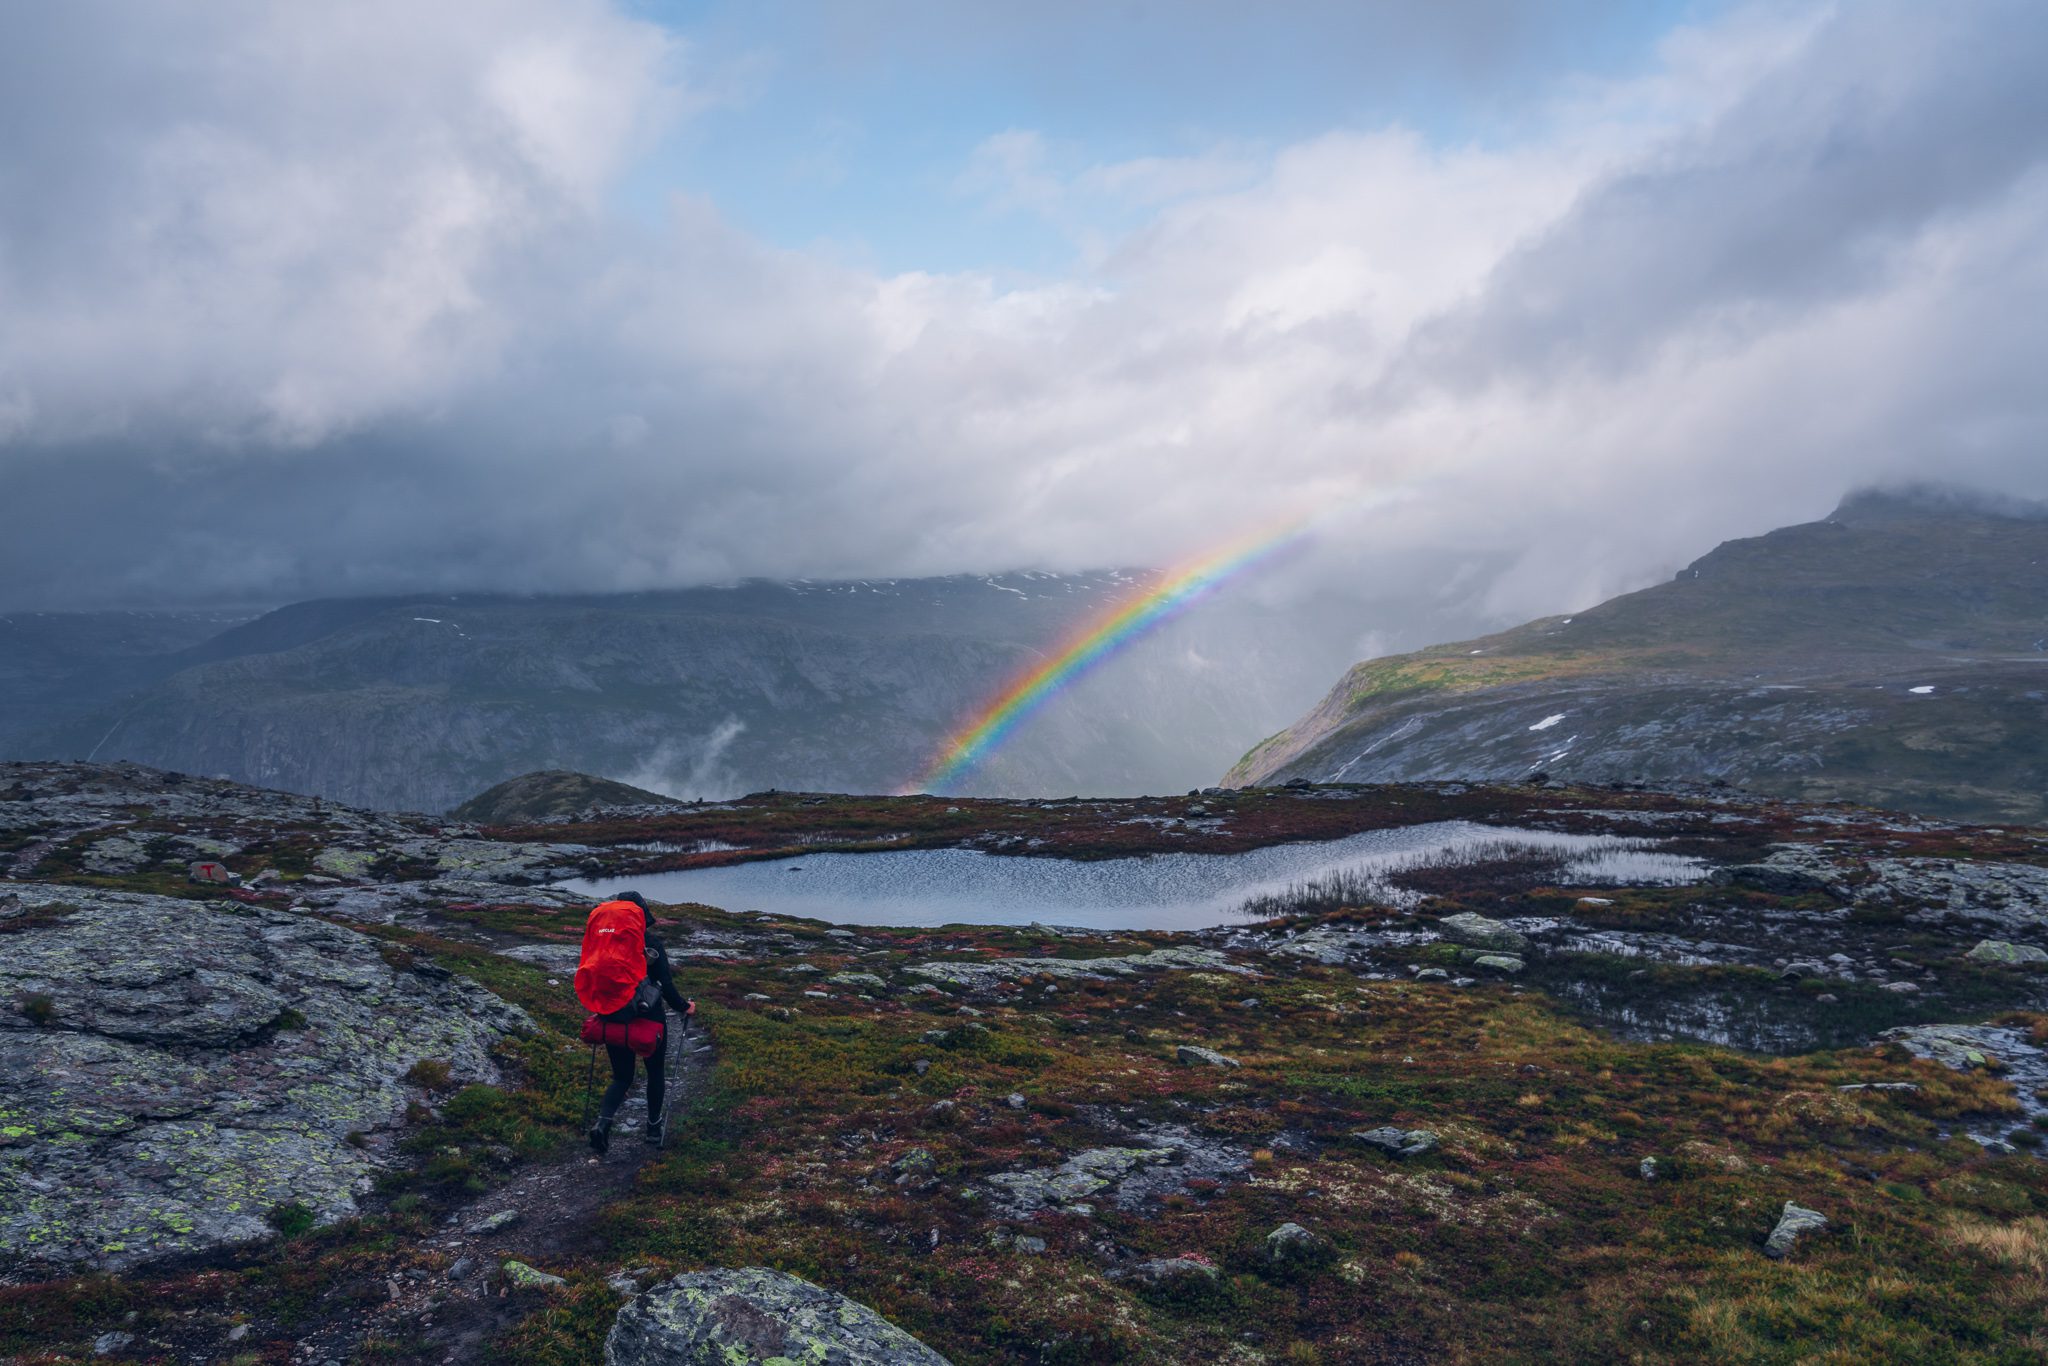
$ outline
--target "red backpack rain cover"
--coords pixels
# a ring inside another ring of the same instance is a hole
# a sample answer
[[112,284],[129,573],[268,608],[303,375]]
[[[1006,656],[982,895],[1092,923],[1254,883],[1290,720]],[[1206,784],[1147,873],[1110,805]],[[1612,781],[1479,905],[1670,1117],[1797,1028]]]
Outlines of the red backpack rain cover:
[[645,913],[632,902],[613,900],[598,905],[589,914],[574,983],[576,996],[587,1009],[599,1015],[608,1015],[630,1004],[639,983],[647,976],[645,956]]

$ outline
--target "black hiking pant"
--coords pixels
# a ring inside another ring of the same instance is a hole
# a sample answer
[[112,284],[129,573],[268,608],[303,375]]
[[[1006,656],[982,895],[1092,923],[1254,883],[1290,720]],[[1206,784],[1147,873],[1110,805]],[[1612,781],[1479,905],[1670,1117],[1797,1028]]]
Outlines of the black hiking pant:
[[[612,1120],[629,1092],[633,1079],[636,1056],[628,1047],[606,1044],[605,1048],[613,1079],[602,1096],[599,1119],[607,1123]],[[665,1064],[667,1044],[667,1032],[665,1020],[654,1051],[644,1059],[647,1078],[647,1103],[648,1121],[651,1125],[661,1119],[665,1093]]]

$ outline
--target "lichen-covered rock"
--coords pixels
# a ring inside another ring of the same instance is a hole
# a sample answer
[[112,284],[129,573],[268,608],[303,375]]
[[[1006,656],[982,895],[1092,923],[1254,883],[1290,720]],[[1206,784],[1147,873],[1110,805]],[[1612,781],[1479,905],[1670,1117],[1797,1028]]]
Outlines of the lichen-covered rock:
[[570,844],[519,843],[472,839],[420,838],[399,843],[397,851],[410,858],[433,863],[443,877],[516,885],[576,875],[585,859],[598,852],[586,846]]
[[1530,941],[1527,936],[1505,924],[1474,913],[1465,912],[1445,917],[1436,923],[1437,931],[1451,941],[1471,947],[1495,951],[1520,952],[1527,949]]
[[675,1277],[637,1296],[621,1310],[605,1344],[605,1366],[854,1366],[948,1366],[946,1358],[860,1304],[786,1273],[758,1268],[693,1272]]
[[1233,1069],[1241,1066],[1239,1061],[1212,1049],[1195,1045],[1179,1045],[1176,1050],[1176,1060],[1185,1065],[1202,1065]]
[[1817,1211],[1802,1207],[1791,1201],[1785,1201],[1779,1220],[1767,1238],[1764,1249],[1766,1255],[1774,1259],[1781,1259],[1790,1254],[1803,1236],[1825,1229],[1829,1220]]
[[2034,946],[2017,944],[2006,941],[1986,939],[1979,942],[1965,956],[1972,960],[2018,966],[2023,965],[2028,966],[2048,963],[2048,952]]
[[1216,1268],[1207,1262],[1184,1256],[1146,1260],[1124,1270],[1118,1278],[1127,1279],[1148,1287],[1168,1287],[1190,1283],[1205,1284],[1216,1281],[1219,1277]]
[[96,841],[85,850],[81,861],[86,871],[107,875],[119,875],[133,872],[143,867],[148,860],[147,850],[141,842],[124,835],[117,835]]
[[386,960],[375,940],[318,920],[271,909],[23,883],[15,891],[33,921],[6,935],[0,962],[0,1003],[37,999],[38,1011],[0,1010],[0,1261],[124,1267],[158,1256],[265,1237],[271,1210],[296,1203],[324,1222],[351,1214],[381,1159],[377,1135],[400,1124],[409,1096],[402,1077],[417,1060],[443,1061],[458,1081],[496,1081],[490,1047],[505,1033],[533,1028],[525,1014],[467,980]]
[[566,1286],[567,1282],[564,1277],[541,1271],[517,1259],[507,1259],[502,1263],[501,1271],[507,1283],[515,1288],[550,1290]]
[[1279,1225],[1268,1234],[1265,1240],[1265,1249],[1268,1260],[1277,1265],[1292,1265],[1313,1262],[1326,1255],[1328,1246],[1324,1240],[1301,1225],[1290,1221]]
[[1518,974],[1524,970],[1525,964],[1522,958],[1504,954],[1482,954],[1472,960],[1474,967],[1508,975]]

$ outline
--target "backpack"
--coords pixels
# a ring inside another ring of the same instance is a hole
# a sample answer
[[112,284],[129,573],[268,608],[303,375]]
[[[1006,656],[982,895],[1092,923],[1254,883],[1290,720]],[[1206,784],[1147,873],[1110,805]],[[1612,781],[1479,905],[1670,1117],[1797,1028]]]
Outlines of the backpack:
[[646,916],[639,906],[627,901],[609,901],[596,906],[588,916],[574,986],[579,1002],[596,1015],[618,1019],[650,1014],[660,1003],[659,987],[647,974]]

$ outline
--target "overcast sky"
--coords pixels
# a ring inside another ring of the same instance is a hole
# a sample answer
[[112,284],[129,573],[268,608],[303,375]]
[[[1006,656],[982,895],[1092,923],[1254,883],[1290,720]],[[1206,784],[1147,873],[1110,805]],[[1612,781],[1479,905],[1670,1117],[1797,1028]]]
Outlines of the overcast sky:
[[1661,576],[1721,540],[1823,515],[1849,485],[1923,476],[2048,496],[2048,8],[2034,1],[1733,5],[1469,0],[1392,3],[795,3],[791,0],[353,0],[349,3],[0,1],[0,608],[254,601],[424,588],[621,589],[766,576],[868,576],[1168,562],[1290,516],[1316,519],[1313,545],[1258,591],[1446,592],[1504,620],[1576,607]]

